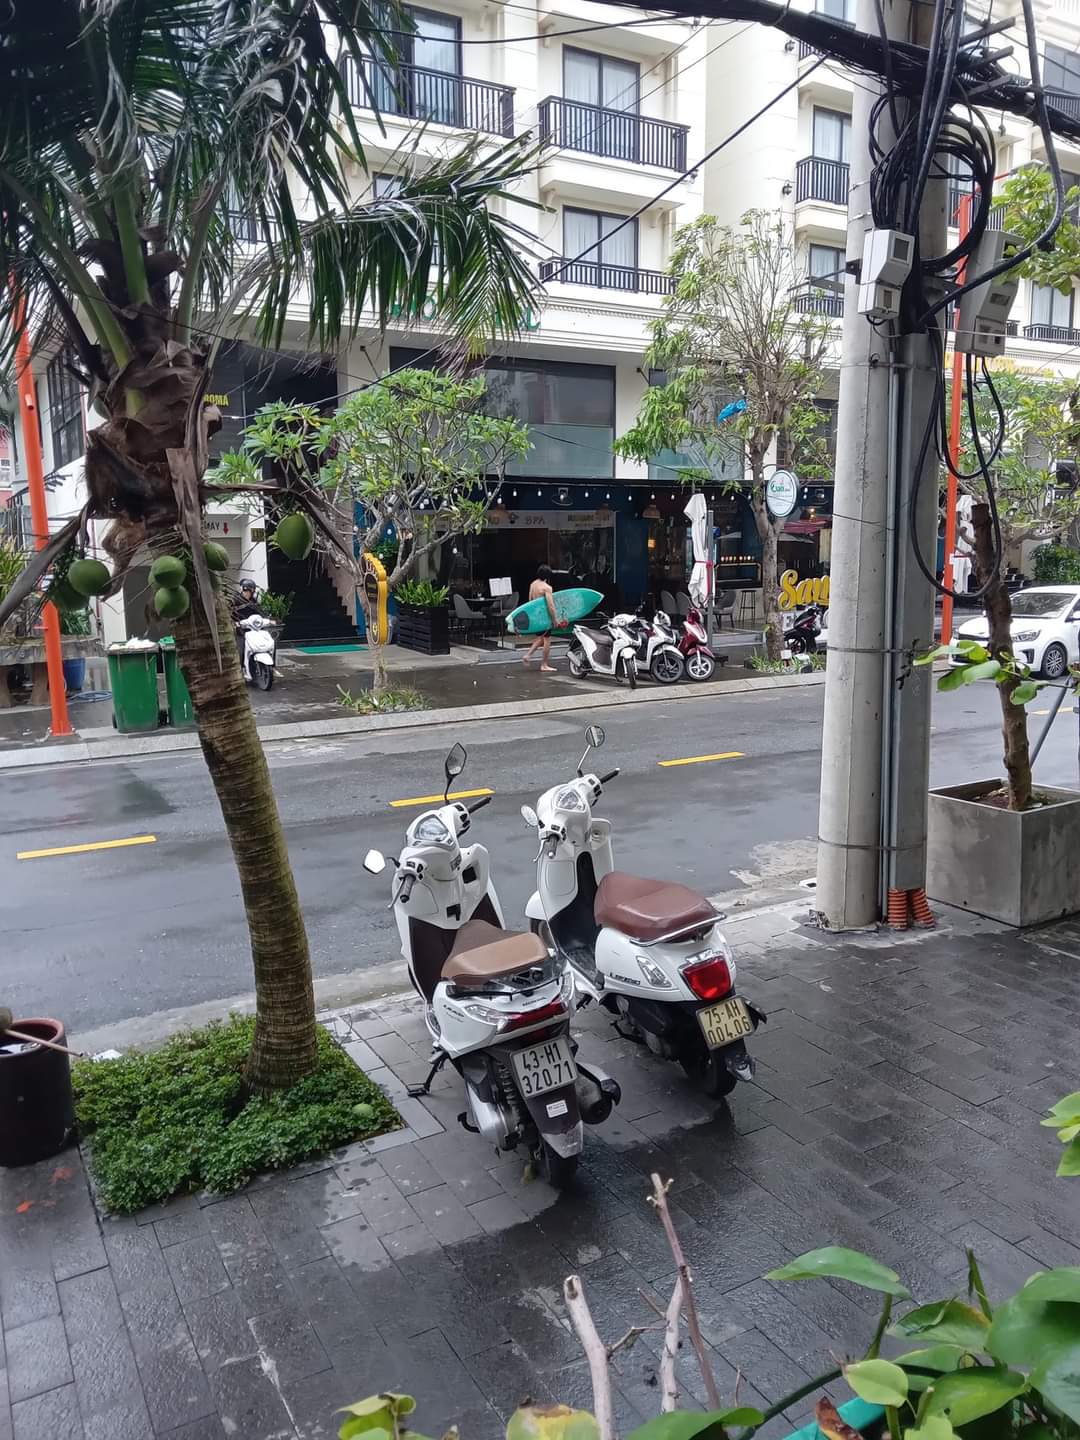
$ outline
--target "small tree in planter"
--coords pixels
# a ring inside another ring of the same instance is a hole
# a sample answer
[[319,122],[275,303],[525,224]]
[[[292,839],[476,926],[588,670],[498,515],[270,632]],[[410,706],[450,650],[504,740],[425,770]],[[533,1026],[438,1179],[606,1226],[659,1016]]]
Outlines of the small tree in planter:
[[[778,540],[785,521],[772,516],[765,501],[767,455],[782,431],[791,449],[801,456],[800,475],[814,479],[823,472],[820,437],[822,412],[813,402],[823,389],[823,368],[831,336],[828,318],[799,310],[799,292],[805,279],[788,229],[776,215],[752,210],[736,229],[722,225],[714,216],[703,216],[677,233],[668,272],[675,285],[653,327],[645,364],[666,373],[666,383],[647,390],[635,425],[615,443],[617,454],[646,461],[665,448],[702,459],[686,478],[715,483],[716,463],[730,458],[733,441],[744,451],[750,474],[750,501],[762,547],[762,573],[767,656],[778,661],[782,645],[782,623],[779,609]],[[718,419],[735,396],[745,399],[745,409]],[[745,483],[741,467],[739,477],[725,482],[724,489],[738,491]]]
[[[282,466],[302,484],[317,484],[328,491],[335,506],[362,506],[365,527],[359,545],[364,552],[378,548],[391,528],[398,542],[392,565],[387,567],[387,587],[393,592],[415,575],[421,562],[447,540],[483,530],[490,504],[496,499],[508,464],[525,456],[529,448],[528,427],[513,419],[496,419],[484,413],[485,380],[482,376],[466,379],[416,369],[404,370],[353,395],[334,413],[326,417],[306,406],[265,406],[248,430],[241,455],[228,457],[231,470],[246,467],[254,480],[257,466],[266,458]],[[385,668],[378,644],[372,646],[376,691],[385,684]],[[378,634],[369,615],[369,637]]]
[[[958,651],[967,662],[941,675],[937,688],[946,690],[987,677],[998,681],[1002,715],[1008,808],[1021,811],[1030,807],[1032,795],[1031,763],[1024,705],[1034,699],[1039,687],[1013,653],[1013,604],[1004,583],[1005,552],[1026,540],[1055,537],[1068,528],[1080,513],[1080,491],[1057,487],[1052,463],[1071,454],[1074,425],[1070,410],[1071,388],[1059,382],[1005,371],[994,375],[994,385],[1006,420],[999,453],[992,463],[993,481],[1000,533],[1000,555],[984,482],[976,478],[963,483],[978,502],[973,508],[975,539],[975,571],[987,620],[987,641],[960,641]],[[975,412],[981,437],[997,430],[998,410],[987,387],[976,390]],[[962,453],[966,462],[975,454],[966,406],[961,436]],[[1055,655],[1051,680],[1063,681],[1068,664],[1077,657]],[[954,653],[949,644],[935,654]]]
[[429,580],[410,579],[399,584],[394,591],[399,611],[398,642],[408,648],[415,649],[427,654],[449,653],[449,616],[445,607],[449,594],[449,587],[435,585]]

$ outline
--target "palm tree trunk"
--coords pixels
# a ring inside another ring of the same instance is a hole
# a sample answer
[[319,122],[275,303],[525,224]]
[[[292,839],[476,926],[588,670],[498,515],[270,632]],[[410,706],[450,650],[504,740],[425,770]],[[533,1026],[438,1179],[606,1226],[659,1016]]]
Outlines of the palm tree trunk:
[[[983,601],[989,629],[988,649],[992,657],[999,658],[1004,654],[1012,655],[1011,621],[1011,598],[1001,579],[1000,567],[997,563],[989,507],[985,504],[975,504],[972,509],[975,553],[975,574],[981,586],[992,573],[995,578]],[[1004,750],[1003,756],[1010,810],[1024,810],[1031,804],[1032,776],[1025,706],[1012,704],[1012,695],[1020,680],[1017,676],[1010,676],[997,685],[1001,709]]]
[[206,621],[196,600],[174,629],[178,655],[195,710],[202,749],[220,805],[240,879],[250,937],[257,1003],[255,1036],[245,1076],[255,1092],[287,1088],[314,1071],[317,1061],[315,1008],[307,937],[267,763],[244,684],[229,611],[220,596],[217,601],[217,623],[222,646],[220,666]]

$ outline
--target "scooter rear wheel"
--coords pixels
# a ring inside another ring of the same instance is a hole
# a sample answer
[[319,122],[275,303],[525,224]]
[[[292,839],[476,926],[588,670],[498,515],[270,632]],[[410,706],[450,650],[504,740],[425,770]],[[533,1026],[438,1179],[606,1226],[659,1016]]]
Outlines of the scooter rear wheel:
[[583,678],[588,671],[588,664],[582,652],[575,647],[571,647],[567,654],[568,664],[570,673],[573,678]]
[[707,1051],[703,1048],[690,1054],[686,1053],[680,1056],[680,1062],[687,1076],[711,1098],[717,1099],[724,1098],[733,1091],[738,1082],[736,1076],[729,1071],[720,1057],[720,1052]]
[[561,1156],[542,1139],[536,1157],[540,1176],[553,1188],[559,1190],[567,1188],[573,1181],[576,1176],[580,1155]]

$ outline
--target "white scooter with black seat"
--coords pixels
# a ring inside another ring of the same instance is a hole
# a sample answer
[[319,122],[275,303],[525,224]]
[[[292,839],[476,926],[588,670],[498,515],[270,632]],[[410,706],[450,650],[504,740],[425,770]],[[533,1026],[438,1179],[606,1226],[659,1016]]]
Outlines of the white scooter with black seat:
[[264,691],[270,691],[274,681],[276,658],[276,641],[273,631],[273,623],[262,615],[254,614],[236,623],[242,646],[241,658],[245,681]]
[[644,1043],[656,1055],[677,1061],[711,1097],[727,1095],[739,1080],[751,1080],[755,1066],[743,1042],[767,1017],[735,992],[736,966],[720,928],[721,916],[706,898],[683,885],[615,871],[609,821],[593,817],[593,807],[619,770],[601,776],[581,773],[590,750],[604,744],[603,728],[591,725],[586,732],[588,744],[573,779],[550,789],[540,796],[536,810],[524,805],[521,812],[527,823],[538,831],[537,888],[525,911],[535,932],[572,966],[579,1003],[595,1002],[614,1014],[623,1033]]
[[[466,750],[457,743],[446,759],[444,804],[419,815],[407,828],[405,845],[395,863],[392,907],[412,984],[425,1003],[425,1018],[433,1043],[432,1068],[423,1085],[411,1088],[412,1095],[424,1095],[447,1060],[465,1080],[467,1108],[458,1121],[501,1151],[526,1150],[547,1182],[561,1188],[572,1180],[583,1145],[582,1121],[595,1125],[607,1117],[619,1096],[618,1083],[593,1067],[584,1067],[568,1029],[573,1005],[573,976],[535,933],[507,931],[491,877],[488,851],[480,844],[461,846],[474,812],[491,802],[487,795],[469,804],[449,801],[450,782],[465,769]],[[386,868],[386,857],[372,849],[364,860],[364,869],[377,874]]]

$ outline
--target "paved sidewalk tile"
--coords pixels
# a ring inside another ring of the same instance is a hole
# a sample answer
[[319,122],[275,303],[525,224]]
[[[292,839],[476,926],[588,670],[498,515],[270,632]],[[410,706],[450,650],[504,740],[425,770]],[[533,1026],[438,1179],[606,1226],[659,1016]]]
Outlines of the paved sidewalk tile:
[[[804,925],[805,902],[733,917],[728,932],[740,958],[740,988],[770,1012],[753,1041],[758,1080],[716,1104],[695,1091],[680,1071],[618,1036],[602,1012],[578,1016],[582,1053],[620,1079],[625,1100],[605,1125],[589,1131],[577,1183],[560,1196],[534,1177],[523,1155],[502,1156],[457,1125],[461,1082],[448,1066],[424,1101],[406,1097],[406,1085],[422,1080],[429,1046],[418,1003],[399,1000],[326,1016],[332,1029],[404,1108],[404,1129],[253,1183],[234,1197],[189,1196],[120,1221],[97,1216],[78,1151],[24,1171],[0,1171],[0,1440],[333,1440],[336,1408],[385,1387],[417,1395],[417,1429],[438,1435],[457,1422],[464,1440],[502,1440],[507,1416],[526,1398],[590,1405],[588,1371],[561,1300],[564,1277],[578,1272],[605,1340],[653,1321],[673,1285],[672,1257],[648,1198],[651,1171],[672,1179],[671,1210],[694,1275],[701,1324],[724,1399],[763,1404],[783,1397],[832,1362],[863,1350],[876,1318],[872,1296],[837,1282],[784,1287],[762,1279],[766,1271],[812,1246],[833,1242],[867,1250],[897,1269],[921,1301],[961,1292],[968,1244],[977,1251],[992,1298],[1005,1296],[1038,1267],[1080,1264],[1080,1206],[1054,1173],[1059,1145],[1038,1123],[1049,1104],[1080,1085],[1080,925],[1062,923],[1025,936],[950,914],[937,934],[825,937]],[[658,1336],[649,1330],[621,1363],[613,1394],[621,1436],[657,1411]],[[704,1404],[703,1383],[688,1353],[677,1364],[685,1405]],[[768,1426],[762,1440],[777,1440],[811,1416],[810,1396]]]

